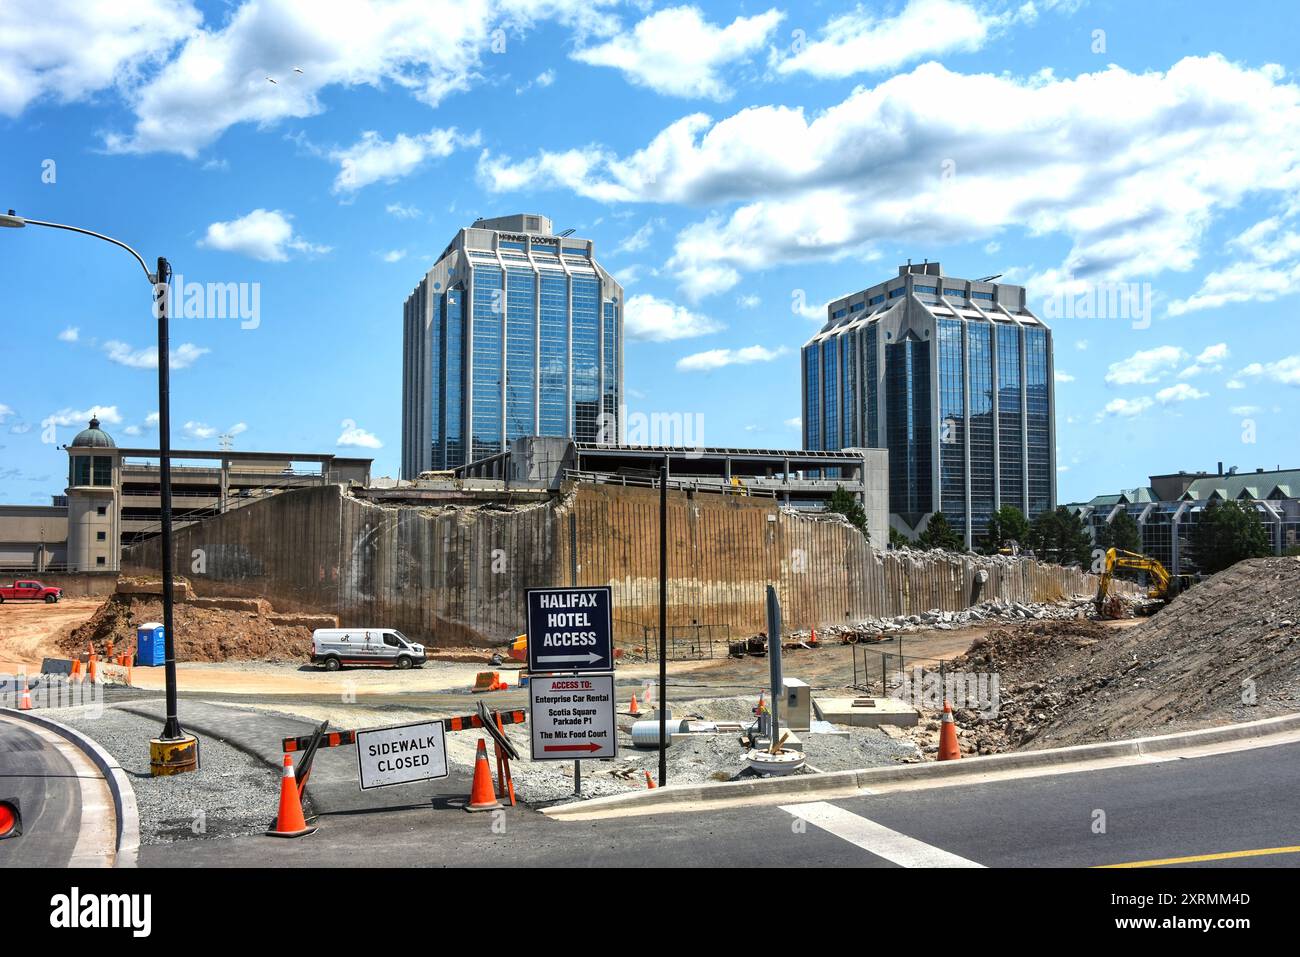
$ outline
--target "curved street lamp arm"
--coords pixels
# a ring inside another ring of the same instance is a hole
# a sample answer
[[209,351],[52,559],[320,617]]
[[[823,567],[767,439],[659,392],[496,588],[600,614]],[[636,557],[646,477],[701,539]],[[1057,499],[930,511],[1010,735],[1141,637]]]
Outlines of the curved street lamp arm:
[[131,254],[140,265],[151,285],[157,282],[157,277],[148,267],[138,252],[128,245],[112,237],[89,230],[78,227],[50,222],[24,218],[25,224],[60,229],[82,234],[108,242],[125,250]]

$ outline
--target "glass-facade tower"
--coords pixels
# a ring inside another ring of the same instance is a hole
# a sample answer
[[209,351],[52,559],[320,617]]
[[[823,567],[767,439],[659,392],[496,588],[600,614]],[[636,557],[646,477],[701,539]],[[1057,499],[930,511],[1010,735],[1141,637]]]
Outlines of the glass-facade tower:
[[1055,506],[1054,402],[1051,331],[1027,307],[1023,287],[987,281],[969,281],[943,275],[939,263],[901,266],[898,277],[828,304],[828,323],[802,348],[804,447],[813,451],[852,447],[888,448],[891,525],[912,538],[921,531],[933,513],[940,510],[969,546],[980,543],[994,509],[1012,504],[1031,519]]
[[554,235],[549,218],[527,214],[478,221],[459,233],[404,303],[402,477],[415,478],[421,471],[450,469],[506,450],[515,439],[528,435],[569,437],[581,442],[617,442],[621,434],[623,289],[596,261],[591,241]]

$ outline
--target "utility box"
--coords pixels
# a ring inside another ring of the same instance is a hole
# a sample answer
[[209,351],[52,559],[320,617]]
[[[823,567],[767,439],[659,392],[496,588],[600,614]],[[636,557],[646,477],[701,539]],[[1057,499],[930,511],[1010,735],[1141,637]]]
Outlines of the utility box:
[[793,731],[809,731],[811,722],[811,696],[809,684],[797,678],[784,678],[783,683],[785,702],[782,717],[786,726]]
[[164,627],[161,623],[152,622],[142,624],[137,627],[137,641],[136,664],[143,666],[161,666],[165,664],[165,652]]

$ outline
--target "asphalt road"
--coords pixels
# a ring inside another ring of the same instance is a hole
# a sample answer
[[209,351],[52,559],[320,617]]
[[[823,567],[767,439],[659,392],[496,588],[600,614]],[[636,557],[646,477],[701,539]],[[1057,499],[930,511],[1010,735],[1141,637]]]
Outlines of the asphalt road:
[[519,807],[500,814],[468,814],[444,801],[413,806],[407,794],[399,807],[322,815],[318,833],[293,842],[256,837],[145,848],[142,866],[233,866],[358,865],[391,866],[542,865],[585,867],[718,866],[747,867],[770,865],[832,867],[957,866],[1078,867],[1170,861],[1191,866],[1300,866],[1300,743],[1247,751],[1104,770],[813,802],[565,823]]
[[74,746],[55,735],[0,716],[0,797],[17,799],[21,807],[22,835],[0,841],[0,867],[39,867],[104,866],[113,860],[113,821],[109,789],[93,765]]

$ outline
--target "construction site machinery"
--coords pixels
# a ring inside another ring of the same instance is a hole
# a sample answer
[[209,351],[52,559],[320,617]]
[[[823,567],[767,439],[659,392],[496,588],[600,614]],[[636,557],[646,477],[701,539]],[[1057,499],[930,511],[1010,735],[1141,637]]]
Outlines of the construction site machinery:
[[1117,610],[1114,606],[1118,602],[1108,602],[1109,586],[1116,571],[1125,569],[1145,572],[1148,580],[1148,598],[1164,603],[1171,601],[1196,581],[1192,575],[1172,575],[1157,559],[1120,549],[1112,548],[1107,550],[1094,604],[1098,614],[1107,617],[1116,617]]

